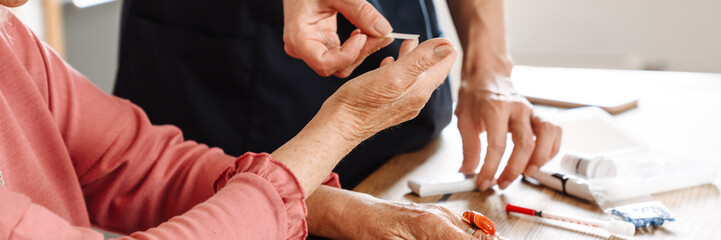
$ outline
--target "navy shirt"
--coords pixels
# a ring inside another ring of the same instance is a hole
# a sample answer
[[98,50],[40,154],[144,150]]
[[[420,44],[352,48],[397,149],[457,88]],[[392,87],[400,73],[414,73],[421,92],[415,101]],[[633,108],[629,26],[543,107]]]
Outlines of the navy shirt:
[[[123,4],[118,72],[114,93],[118,96],[129,99],[143,108],[154,124],[174,124],[182,129],[186,138],[224,149],[228,153],[236,156],[248,151],[259,152],[271,152],[296,135],[316,113],[324,101],[345,82],[363,73],[377,68],[385,56],[397,56],[401,41],[397,41],[368,57],[349,78],[321,77],[301,60],[290,57],[284,52],[282,0],[215,0],[199,2],[195,0],[125,0]],[[392,156],[422,147],[438,135],[440,131],[451,120],[451,100],[449,84],[447,79],[433,94],[426,106],[415,119],[383,131],[362,143],[340,162],[334,171],[339,173],[342,187],[352,188]],[[372,4],[389,20],[395,32],[421,34],[420,41],[441,36],[432,0],[372,0]],[[355,27],[339,15],[339,34],[343,42]]]

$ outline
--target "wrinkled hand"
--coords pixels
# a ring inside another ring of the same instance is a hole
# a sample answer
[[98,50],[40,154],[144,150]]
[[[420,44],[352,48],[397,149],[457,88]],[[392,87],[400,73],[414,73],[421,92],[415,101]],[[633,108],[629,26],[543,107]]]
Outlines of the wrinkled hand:
[[366,73],[345,83],[325,101],[318,112],[298,134],[273,152],[271,156],[287,166],[297,178],[306,196],[311,195],[336,164],[356,146],[379,131],[411,119],[417,115],[430,97],[432,92],[443,82],[455,59],[456,52],[449,41],[444,39],[431,39],[416,47],[417,40],[409,40],[402,43],[399,60],[394,62],[392,56],[383,60],[380,68]]
[[463,221],[460,214],[454,213],[446,208],[439,205],[407,203],[402,203],[377,200],[373,201],[368,201],[355,206],[351,205],[347,207],[353,212],[347,214],[352,217],[347,226],[358,229],[351,231],[345,236],[348,239],[470,239],[478,239],[482,236],[482,231],[476,231],[472,236],[465,231],[471,226]]
[[457,53],[447,39],[431,39],[417,46],[417,40],[407,40],[402,44],[398,60],[394,61],[391,56],[382,61],[381,67],[349,81],[338,89],[324,104],[321,109],[332,109],[337,111],[334,115],[340,116],[341,121],[346,121],[352,129],[345,132],[359,135],[348,137],[365,139],[384,129],[414,118],[418,114],[430,97],[432,93],[444,80],[451,68]]
[[376,198],[367,194],[329,187],[321,186],[318,191],[306,199],[308,210],[307,222],[310,233],[314,235],[335,239],[478,239],[482,234],[481,230],[476,231],[473,236],[465,232],[470,228],[469,224],[463,221],[460,213],[454,213],[444,207],[437,205],[393,202]]
[[[285,51],[292,57],[301,59],[317,73],[322,76],[328,76],[333,75],[344,78],[349,76],[356,67],[368,56],[379,49],[391,43],[394,39],[383,37],[392,31],[390,23],[369,3],[365,0],[284,0],[283,4],[284,18],[284,31],[283,38],[285,45]],[[337,31],[337,13],[340,13],[359,29],[353,32],[342,46]]]
[[[495,76],[497,85],[489,89],[486,85],[482,87],[466,83],[461,86],[456,113],[458,120],[458,127],[462,137],[464,157],[462,166],[459,171],[464,172],[472,172],[477,168],[480,161],[481,147],[479,136],[483,131],[487,132],[488,145],[483,165],[477,178],[476,184],[481,191],[485,191],[496,183],[503,190],[522,173],[533,174],[543,165],[558,153],[561,140],[561,128],[541,118],[533,113],[530,103],[516,92],[507,77]],[[506,136],[509,131],[512,135],[514,146],[512,153],[505,168],[496,181],[494,177],[506,147]]]

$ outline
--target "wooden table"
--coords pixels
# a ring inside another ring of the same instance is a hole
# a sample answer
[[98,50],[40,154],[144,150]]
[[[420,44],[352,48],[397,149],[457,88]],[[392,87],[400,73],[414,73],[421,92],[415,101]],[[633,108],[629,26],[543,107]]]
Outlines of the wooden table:
[[[480,211],[494,221],[499,232],[511,239],[596,239],[613,238],[603,231],[557,223],[543,219],[505,214],[504,209],[506,203],[510,203],[580,216],[610,219],[600,208],[593,203],[583,201],[546,188],[531,185],[518,180],[502,191],[497,188],[484,192],[473,192],[459,193],[446,196],[419,197],[411,193],[407,185],[408,180],[415,177],[429,176],[455,172],[460,166],[462,159],[461,139],[454,120],[439,137],[420,150],[399,155],[391,159],[354,189],[383,199],[408,202],[440,204],[459,213],[467,209]],[[653,147],[662,148],[680,153],[689,153],[721,161],[721,74],[665,72],[624,71],[620,72],[634,80],[625,81],[623,87],[637,91],[641,99],[638,108],[614,116],[620,125]],[[721,234],[721,195],[717,186],[721,185],[718,177],[716,183],[653,195],[670,209],[677,221],[667,223],[662,227],[649,232],[637,232],[635,238],[644,239],[718,239]],[[561,110],[538,106],[539,111],[553,112]],[[529,68],[522,71],[542,71]],[[592,75],[599,70],[587,70]],[[508,146],[506,158],[512,146]],[[554,69],[562,73],[565,69]],[[545,71],[538,74],[549,74]]]

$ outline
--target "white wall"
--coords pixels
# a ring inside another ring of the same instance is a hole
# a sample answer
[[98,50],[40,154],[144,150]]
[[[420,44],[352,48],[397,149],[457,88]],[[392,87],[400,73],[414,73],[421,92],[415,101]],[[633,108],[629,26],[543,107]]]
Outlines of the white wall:
[[[717,0],[568,0],[506,0],[506,14],[511,53],[516,64],[540,66],[662,70],[712,72],[721,72],[721,1]],[[441,26],[449,39],[461,49],[444,0],[435,0]],[[460,55],[451,73],[453,95],[456,100],[459,84],[461,59]]]
[[29,1],[22,6],[14,8],[10,8],[19,19],[26,25],[30,27],[33,31],[40,39],[44,39],[44,22],[42,8],[42,1],[36,0]]
[[619,68],[663,68],[667,70],[686,71],[721,72],[721,1],[716,0],[544,0],[506,0],[509,22],[510,45],[516,62],[520,64],[550,66],[596,67]]
[[78,8],[71,3],[65,4],[63,8],[65,20],[66,42],[66,57],[68,62],[107,93],[111,92],[114,84],[116,69],[118,44],[120,11],[121,5],[121,1],[117,1],[86,8]]

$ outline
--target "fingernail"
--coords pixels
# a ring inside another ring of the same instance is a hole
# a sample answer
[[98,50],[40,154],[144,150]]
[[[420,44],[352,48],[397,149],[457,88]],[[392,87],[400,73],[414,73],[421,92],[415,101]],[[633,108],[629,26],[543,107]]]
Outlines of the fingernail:
[[538,167],[535,165],[531,165],[527,167],[526,174],[527,175],[530,177],[534,176],[538,171]]
[[505,180],[503,181],[501,181],[499,185],[498,185],[500,189],[505,189],[509,184],[510,186],[511,181]]
[[439,46],[434,49],[436,57],[441,58],[443,58],[449,55],[452,51],[451,47],[446,44],[444,44]]
[[367,35],[365,34],[361,34],[361,37],[360,35],[358,42],[359,40],[360,44],[364,44],[367,39]]
[[489,180],[484,180],[481,184],[480,189],[478,190],[483,191],[489,190],[488,189],[491,183]]
[[376,30],[377,31],[384,36],[392,32],[392,28],[390,24],[386,21],[381,20],[383,19],[379,19],[375,21],[374,27]]

